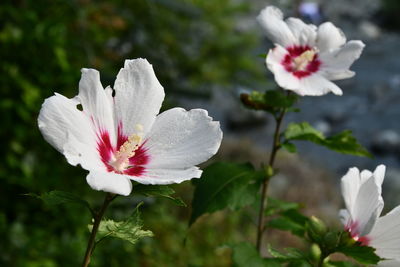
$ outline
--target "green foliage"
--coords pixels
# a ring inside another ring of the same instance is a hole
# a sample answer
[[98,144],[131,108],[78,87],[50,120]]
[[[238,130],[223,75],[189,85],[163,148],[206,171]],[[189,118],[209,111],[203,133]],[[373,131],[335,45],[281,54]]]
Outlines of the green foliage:
[[[193,97],[207,97],[211,88],[231,89],[239,85],[250,86],[264,80],[262,60],[257,58],[255,50],[259,43],[259,38],[254,32],[241,30],[237,28],[240,17],[249,13],[248,1],[221,0],[217,2],[205,0],[148,0],[126,1],[115,0],[105,1],[79,0],[73,1],[51,0],[3,0],[0,6],[0,81],[1,85],[0,110],[2,116],[1,145],[2,149],[0,173],[0,215],[4,222],[0,228],[0,266],[76,266],[80,263],[87,241],[86,225],[90,215],[79,205],[60,205],[52,209],[21,195],[30,192],[45,192],[57,189],[71,192],[92,203],[99,203],[102,193],[93,191],[85,181],[86,171],[78,167],[70,166],[62,155],[44,141],[37,127],[37,116],[44,99],[57,92],[70,98],[76,96],[81,67],[100,69],[103,86],[113,85],[116,74],[127,58],[145,57],[153,64],[158,78],[167,92],[167,98],[174,94],[184,94]],[[139,258],[168,260],[169,255],[155,254],[153,248],[157,247],[159,251],[167,251],[178,258],[178,249],[170,244],[179,242],[184,238],[176,233],[175,240],[160,244],[154,243],[146,251],[112,242],[110,246],[96,254],[99,260],[93,259],[92,266],[130,266]],[[123,213],[122,209],[131,206],[135,199],[130,197],[126,202],[116,202],[112,216]],[[175,214],[178,219],[173,224],[185,220],[188,215],[181,211]],[[200,236],[198,238],[209,244],[217,239]],[[195,261],[206,262],[199,254],[191,253]],[[152,208],[166,205],[154,199]],[[164,222],[170,219],[163,212]],[[147,214],[152,209],[143,209]],[[145,254],[152,249],[152,255]]]
[[331,261],[324,263],[323,267],[358,267],[359,265],[354,264],[350,262],[338,261]]
[[[319,131],[314,128],[307,122],[300,123],[290,123],[284,133],[285,140],[282,144],[292,144],[288,141],[298,140],[309,141],[314,143],[325,147],[329,149],[340,153],[353,155],[357,156],[372,157],[372,155],[363,147],[358,143],[356,139],[349,130],[346,130],[330,137],[325,137],[322,132]],[[289,149],[293,150],[293,146]]]
[[133,190],[134,194],[140,194],[149,197],[159,197],[166,198],[174,202],[176,205],[181,206],[186,206],[186,205],[182,200],[181,198],[177,198],[170,196],[176,192],[171,188],[167,186],[163,185],[147,185],[139,184],[135,186]]
[[365,246],[361,246],[357,244],[355,244],[351,246],[342,246],[336,249],[336,252],[340,252],[346,255],[347,256],[352,258],[363,264],[376,264],[380,261],[380,257],[378,257],[375,253],[375,249],[371,247]]
[[250,94],[244,93],[240,96],[242,103],[248,108],[256,110],[263,110],[270,113],[275,116],[283,109],[285,109],[288,111],[296,111],[295,109],[291,109],[297,100],[298,96],[294,94],[286,94],[281,88],[276,90],[269,90],[264,93],[257,91],[252,91]]
[[244,242],[237,244],[229,246],[232,248],[232,256],[233,266],[236,267],[243,267],[247,266],[262,267],[270,266],[272,267],[276,266],[280,266],[279,261],[275,261],[272,259],[267,260],[262,258],[254,246],[254,245],[247,243]]
[[289,202],[284,201],[280,200],[270,197],[268,197],[267,206],[265,211],[265,215],[268,216],[274,215],[276,214],[280,214],[287,211],[292,210],[297,210],[301,208],[301,206],[299,203]]
[[[142,204],[138,204],[135,210],[129,218],[124,221],[117,222],[112,220],[105,219],[101,221],[98,230],[96,237],[97,243],[107,237],[112,237],[121,239],[129,242],[134,245],[140,239],[144,237],[153,237],[153,232],[146,230],[142,230],[143,224],[140,218],[139,208]],[[89,231],[92,231],[93,225],[88,225]]]
[[270,219],[267,223],[267,227],[278,229],[285,231],[289,231],[295,235],[302,237],[304,236],[306,229],[306,225],[309,220],[306,216],[302,215],[299,211],[301,205],[297,203],[287,202],[271,198],[269,198],[267,203],[267,207],[265,212],[267,216],[278,215],[278,217]]
[[280,213],[280,217],[272,219],[268,222],[267,226],[269,227],[278,229],[292,232],[295,235],[302,237],[304,236],[306,229],[306,225],[308,221],[308,217],[302,215],[299,211],[295,210],[290,210]]
[[280,252],[279,251],[274,249],[269,245],[268,250],[272,257],[273,257],[282,261],[287,262],[290,264],[287,266],[300,266],[309,267],[313,266],[309,263],[309,260],[308,255],[301,251],[297,249],[293,248],[286,248],[284,253]]
[[325,223],[316,217],[315,216],[311,216],[310,220],[308,222],[308,229],[314,234],[321,236],[325,235],[328,229],[326,227]]
[[72,193],[56,190],[52,190],[54,191],[47,192],[40,195],[39,195],[32,193],[26,194],[27,196],[31,196],[42,200],[46,205],[50,206],[63,204],[68,203],[74,203],[82,205],[86,207],[91,211],[92,211],[91,207],[87,201],[82,199],[78,196]]
[[192,213],[189,224],[193,224],[198,217],[205,213],[210,213],[227,208],[234,210],[252,204],[256,199],[259,188],[259,184],[258,182],[262,176],[261,172],[255,171],[251,164],[240,164],[221,162],[217,162],[205,168],[201,177],[201,179],[194,181],[195,189],[192,205]]

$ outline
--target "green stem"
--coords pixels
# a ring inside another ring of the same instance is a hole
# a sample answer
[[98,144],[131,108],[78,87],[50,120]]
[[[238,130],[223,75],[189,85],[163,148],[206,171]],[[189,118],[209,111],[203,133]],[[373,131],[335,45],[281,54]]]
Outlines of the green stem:
[[95,213],[93,227],[89,239],[83,262],[81,267],[86,267],[89,265],[91,256],[94,250],[95,244],[95,238],[102,218],[108,206],[111,202],[111,201],[115,199],[116,195],[115,194],[107,193],[106,195],[102,206],[98,213]]
[[[261,194],[261,199],[259,212],[258,216],[257,239],[256,243],[257,249],[261,254],[262,240],[262,235],[264,231],[264,226],[265,222],[264,215],[264,210],[267,204],[267,191],[269,183],[270,177],[267,175],[264,180],[262,185]],[[283,108],[280,113],[276,118],[276,126],[273,139],[273,143],[268,165],[269,168],[273,168],[277,152],[280,148],[280,129],[284,116],[286,112],[286,108]]]
[[325,259],[327,256],[326,256],[322,254],[321,255],[319,259],[319,261],[317,267],[322,267]]

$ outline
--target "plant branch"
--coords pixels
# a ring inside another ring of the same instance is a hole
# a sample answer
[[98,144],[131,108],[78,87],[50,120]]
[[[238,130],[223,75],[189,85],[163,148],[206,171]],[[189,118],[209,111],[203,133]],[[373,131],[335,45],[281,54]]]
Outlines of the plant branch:
[[82,267],[86,267],[89,265],[91,256],[94,250],[95,244],[95,238],[102,218],[109,204],[114,200],[117,195],[109,193],[106,194],[106,195],[102,206],[98,213],[95,213],[93,226],[89,239],[87,247],[82,265]]
[[[257,249],[259,253],[261,252],[262,242],[262,235],[264,231],[264,226],[265,222],[264,215],[264,210],[266,206],[267,202],[267,193],[269,181],[271,177],[267,174],[262,184],[261,195],[261,199],[259,213],[258,218],[257,239],[256,243]],[[275,116],[276,121],[276,125],[273,139],[273,143],[268,164],[269,169],[273,167],[275,161],[276,155],[281,146],[280,141],[280,130],[283,119],[286,112],[286,108],[282,108],[282,109],[278,116]]]

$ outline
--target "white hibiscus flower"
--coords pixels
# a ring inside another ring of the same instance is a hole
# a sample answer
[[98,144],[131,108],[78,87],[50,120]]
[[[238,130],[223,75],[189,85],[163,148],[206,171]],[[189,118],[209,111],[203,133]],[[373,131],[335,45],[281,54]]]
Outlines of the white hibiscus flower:
[[[64,154],[68,162],[73,165],[79,164],[89,172],[86,178],[89,185],[94,189],[128,196],[133,188],[130,180],[145,184],[164,184],[177,183],[201,176],[201,171],[196,165],[205,161],[217,152],[222,138],[222,133],[218,122],[213,121],[204,109],[195,109],[188,111],[181,108],[173,108],[158,115],[165,94],[163,88],[157,79],[151,65],[145,59],[125,60],[125,64],[118,74],[114,86],[114,90],[109,87],[103,89],[98,71],[93,69],[82,69],[82,75],[79,85],[79,94],[71,100],[57,93],[44,101],[38,120],[39,127],[45,139],[60,152]],[[82,111],[78,109],[78,105],[82,106]]]
[[380,261],[379,266],[400,266],[400,205],[382,217],[379,217],[382,211],[384,204],[383,200],[381,196],[382,191],[381,187],[384,179],[385,169],[385,165],[379,165],[373,173],[367,170],[363,170],[361,174],[357,168],[351,168],[346,175],[342,177],[341,182],[342,193],[345,203],[346,209],[340,211],[340,216],[346,230],[350,233],[351,237],[362,245],[366,245],[376,248],[376,255],[388,260]]
[[360,41],[353,41],[346,42],[346,38],[340,29],[336,27],[330,22],[323,23],[318,28],[314,25],[305,23],[299,19],[295,18],[289,18],[283,22],[283,14],[279,9],[273,6],[269,6],[262,10],[257,19],[260,24],[264,29],[266,34],[271,41],[275,44],[275,48],[270,50],[266,59],[267,67],[274,73],[275,79],[279,86],[285,89],[293,91],[300,95],[306,95],[317,96],[326,94],[332,92],[337,95],[342,95],[342,91],[338,86],[330,81],[337,80],[353,77],[355,73],[349,69],[353,62],[358,59],[365,45]]

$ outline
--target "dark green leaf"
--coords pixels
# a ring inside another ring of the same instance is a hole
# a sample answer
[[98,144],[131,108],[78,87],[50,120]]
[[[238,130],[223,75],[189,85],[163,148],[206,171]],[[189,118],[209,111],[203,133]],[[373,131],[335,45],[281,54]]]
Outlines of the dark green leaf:
[[279,252],[280,251],[273,249],[269,244],[268,246],[268,250],[272,257],[279,259],[286,260],[307,260],[307,257],[305,253],[297,249],[293,248],[287,248],[285,249],[285,253]]
[[256,199],[259,188],[260,175],[264,173],[257,171],[255,171],[251,164],[241,164],[218,162],[206,167],[200,179],[194,181],[195,188],[194,197],[192,203],[192,213],[189,224],[191,225],[198,217],[205,213],[210,213],[227,208],[233,210],[252,204]]
[[[132,214],[127,220],[118,222],[111,220],[102,220],[100,224],[96,238],[97,242],[107,237],[113,237],[125,240],[131,243],[131,244],[135,244],[138,240],[144,237],[149,237],[153,236],[152,232],[147,230],[142,229],[143,224],[140,218],[140,214],[139,209],[141,202]],[[89,225],[89,231],[93,230],[92,229],[93,225]]]
[[47,192],[40,195],[39,195],[32,193],[26,194],[28,195],[42,200],[46,205],[50,206],[62,204],[67,203],[74,203],[82,205],[90,209],[91,211],[91,208],[88,202],[82,199],[78,196],[72,193],[56,190],[52,190],[54,191]]
[[295,222],[288,218],[284,216],[272,219],[267,223],[267,227],[278,229],[285,231],[289,231],[298,236],[304,236],[305,230],[305,229],[304,225],[298,224],[300,223]]
[[312,267],[312,265],[306,260],[290,260],[288,265],[286,266],[289,267]]
[[263,110],[268,112],[274,115],[283,108],[288,110],[286,111],[296,111],[292,107],[298,98],[296,94],[287,95],[283,90],[279,89],[277,90],[270,90],[263,93],[258,91],[254,91],[249,94],[245,93],[241,94],[241,100],[243,104],[247,107],[251,109],[259,110]]
[[363,264],[375,264],[379,262],[380,258],[375,253],[375,249],[371,247],[365,246],[360,246],[355,244],[351,246],[344,246],[340,247],[335,251],[345,254],[345,255],[354,259]]
[[264,96],[264,100],[267,106],[278,108],[284,108],[288,109],[292,107],[299,97],[295,94],[293,94],[287,95],[283,90],[279,89],[277,90],[270,90],[265,92]]
[[[248,266],[261,267],[273,266],[275,265],[268,265],[260,255],[254,246],[251,244],[243,242],[243,243],[238,244],[229,246],[231,247],[233,252],[232,255],[233,266],[236,267],[244,267]],[[279,264],[275,266],[281,266]]]
[[297,152],[297,148],[296,147],[293,143],[287,142],[286,142],[282,144],[281,147],[291,153],[295,153]]
[[358,265],[348,262],[340,261],[331,261],[324,263],[323,267],[357,267]]
[[146,185],[140,184],[135,186],[133,190],[134,194],[140,194],[149,197],[161,197],[166,198],[174,202],[176,205],[181,206],[186,206],[186,204],[179,198],[175,198],[170,196],[176,192],[171,188],[167,186],[163,185]]
[[299,203],[289,202],[284,201],[269,197],[267,203],[267,207],[265,213],[268,217],[269,216],[280,213],[290,210],[298,210],[301,206]]
[[347,130],[333,136],[327,138],[319,131],[314,128],[307,122],[301,123],[290,123],[284,133],[285,140],[284,144],[291,140],[297,140],[310,141],[317,144],[325,147],[329,149],[340,153],[353,155],[360,156],[373,157],[365,148],[360,145],[352,134],[351,131]]

